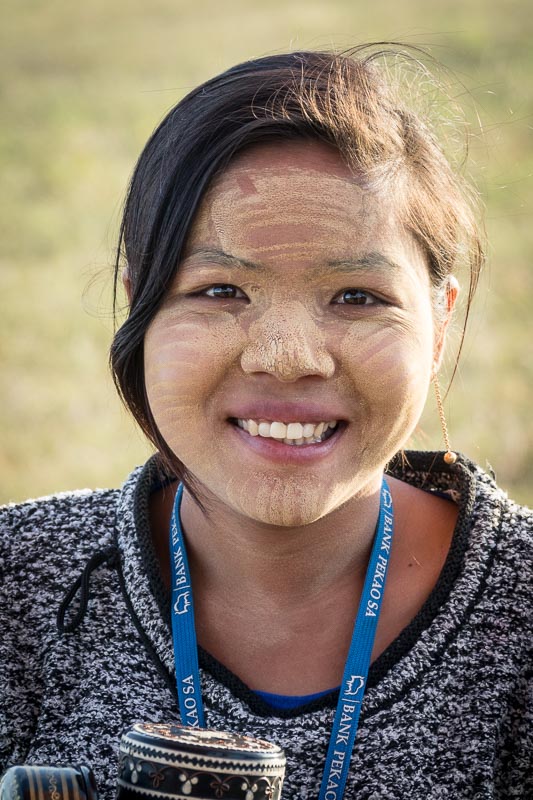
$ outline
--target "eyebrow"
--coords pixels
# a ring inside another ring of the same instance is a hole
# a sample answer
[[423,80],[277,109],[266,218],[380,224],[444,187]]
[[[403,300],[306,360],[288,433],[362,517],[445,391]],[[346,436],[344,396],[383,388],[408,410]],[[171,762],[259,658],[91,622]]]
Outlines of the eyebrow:
[[[378,252],[370,252],[356,258],[347,258],[337,259],[326,262],[326,266],[339,273],[351,273],[367,269],[401,270],[400,266],[387,256]],[[215,262],[220,265],[233,268],[264,272],[268,268],[263,264],[243,259],[220,250],[208,248],[192,250],[184,260],[184,264],[192,258],[206,263]],[[322,271],[323,267],[318,267],[311,272]]]
[[355,272],[362,269],[381,269],[398,271],[402,268],[394,261],[384,254],[377,252],[370,252],[354,259],[349,258],[335,260],[327,262],[327,266],[338,272],[345,273]]
[[194,257],[196,261],[204,262],[207,264],[214,262],[225,267],[259,271],[265,271],[266,267],[264,265],[234,256],[217,249],[204,248],[191,251],[185,259],[183,263],[185,263]]

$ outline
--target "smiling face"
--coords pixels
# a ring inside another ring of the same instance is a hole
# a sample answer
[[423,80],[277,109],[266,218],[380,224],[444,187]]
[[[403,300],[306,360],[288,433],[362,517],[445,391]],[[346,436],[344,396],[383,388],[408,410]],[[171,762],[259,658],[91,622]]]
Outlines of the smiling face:
[[433,322],[429,276],[422,251],[398,220],[397,198],[363,188],[333,148],[317,142],[289,142],[255,146],[237,157],[210,187],[197,214],[175,280],[145,337],[145,377],[150,407],[162,436],[206,492],[232,511],[271,525],[292,526],[312,523],[351,499],[377,491],[385,463],[403,446],[420,418],[436,356],[437,333]]

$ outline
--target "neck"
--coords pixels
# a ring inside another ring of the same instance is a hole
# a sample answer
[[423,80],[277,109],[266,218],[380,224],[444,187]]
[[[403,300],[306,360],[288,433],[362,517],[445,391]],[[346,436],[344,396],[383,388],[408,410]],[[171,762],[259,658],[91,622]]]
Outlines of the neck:
[[253,598],[275,597],[278,605],[305,601],[346,580],[353,586],[354,576],[364,577],[373,540],[379,509],[380,483],[374,486],[318,521],[301,527],[277,527],[244,517],[225,506],[216,499],[210,498],[207,512],[202,511],[185,490],[182,501],[181,517],[193,580],[200,590],[218,593],[225,596],[230,591],[233,597],[246,596],[248,604]]
[[[286,694],[306,694],[339,685],[372,544],[378,514],[380,479],[377,475],[373,489],[349,501],[324,519],[300,528],[277,528],[239,517],[214,501],[205,515],[185,492],[182,504],[182,519],[194,588],[195,618],[199,644],[251,687]],[[376,658],[412,620],[435,585],[446,558],[458,512],[454,504],[389,477],[394,504],[395,536],[379,627],[372,657]],[[169,529],[175,487],[155,493],[151,499],[151,526],[163,577],[170,586]],[[322,653],[325,657],[309,659],[309,653]]]

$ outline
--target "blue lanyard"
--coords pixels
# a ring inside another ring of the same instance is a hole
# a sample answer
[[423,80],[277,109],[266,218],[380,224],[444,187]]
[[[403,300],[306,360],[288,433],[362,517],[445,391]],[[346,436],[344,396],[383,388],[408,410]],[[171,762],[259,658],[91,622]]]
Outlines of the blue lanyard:
[[[385,584],[393,535],[393,515],[392,498],[387,482],[383,478],[378,524],[356,619],[351,643],[345,667],[318,800],[342,800],[358,725]],[[171,522],[170,536],[171,552],[172,625],[176,672],[177,690],[182,724],[194,727],[205,727],[199,673],[198,656],[191,582],[180,519],[180,511],[183,489],[181,484],[177,490]]]
[[175,661],[177,689],[182,724],[193,727],[205,727],[199,675],[198,653],[194,619],[194,610],[190,575],[180,517],[180,509],[183,492],[183,484],[180,484],[176,494],[171,521],[170,536],[172,627]]

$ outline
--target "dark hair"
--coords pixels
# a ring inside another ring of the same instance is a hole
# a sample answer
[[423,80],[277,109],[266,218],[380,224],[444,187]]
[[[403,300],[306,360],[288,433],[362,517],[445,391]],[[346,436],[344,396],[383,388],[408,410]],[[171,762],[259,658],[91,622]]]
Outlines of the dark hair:
[[131,287],[130,314],[114,336],[110,357],[114,380],[121,397],[168,466],[181,480],[190,477],[162,438],[150,410],[144,380],[143,341],[147,329],[175,275],[193,217],[210,182],[235,154],[253,144],[274,139],[314,138],[333,144],[346,162],[372,185],[383,185],[401,191],[404,224],[425,249],[434,294],[441,294],[448,277],[460,261],[468,261],[470,272],[469,306],[483,261],[483,250],[474,199],[460,176],[452,170],[428,124],[399,100],[393,81],[384,79],[379,59],[399,55],[406,60],[405,50],[365,45],[343,54],[324,52],[298,52],[259,58],[236,66],[196,88],[169,112],[147,142],[133,173],[125,203],[115,274],[115,297],[121,266],[127,266]]

